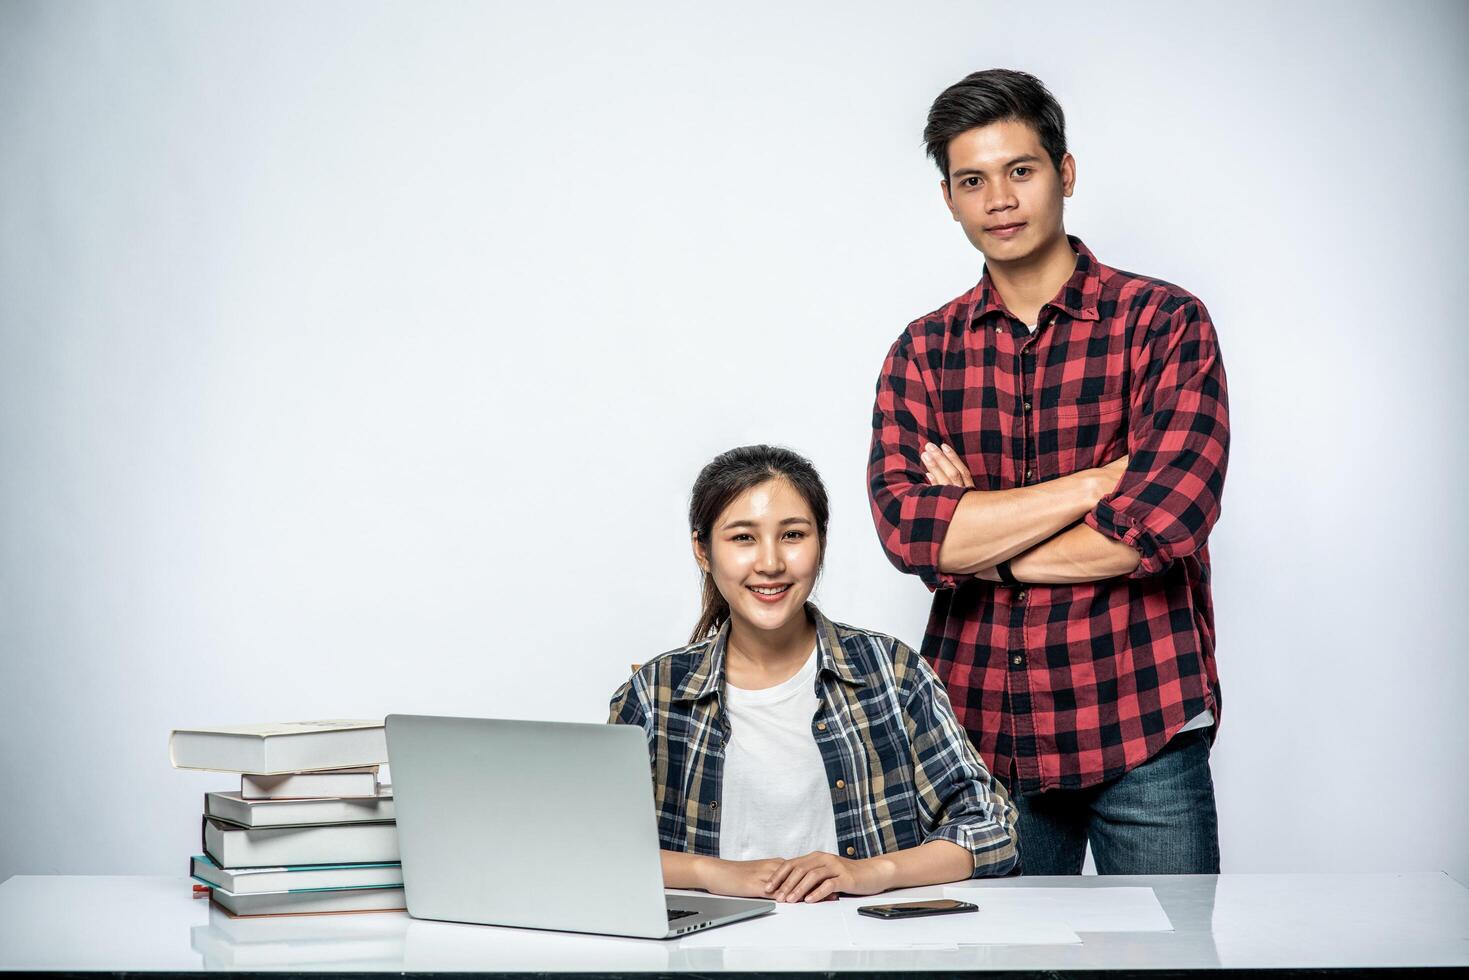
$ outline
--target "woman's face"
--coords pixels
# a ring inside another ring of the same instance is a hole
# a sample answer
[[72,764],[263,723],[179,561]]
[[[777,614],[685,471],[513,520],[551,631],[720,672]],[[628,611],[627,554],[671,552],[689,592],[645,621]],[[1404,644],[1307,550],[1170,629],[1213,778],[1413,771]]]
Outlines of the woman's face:
[[804,604],[813,590],[821,561],[821,547],[814,515],[802,495],[785,479],[773,478],[742,493],[732,501],[711,527],[707,549],[696,537],[693,547],[700,566],[711,572],[717,588],[731,608],[731,616],[737,626],[765,631],[778,631],[800,617],[804,622]]

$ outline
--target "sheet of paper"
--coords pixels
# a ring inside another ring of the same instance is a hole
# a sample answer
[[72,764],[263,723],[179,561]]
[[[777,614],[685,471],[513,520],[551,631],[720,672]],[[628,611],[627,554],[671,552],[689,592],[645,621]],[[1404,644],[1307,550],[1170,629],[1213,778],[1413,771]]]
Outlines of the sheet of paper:
[[1150,887],[1057,888],[1053,887],[991,887],[970,885],[945,887],[945,897],[976,903],[984,911],[1032,916],[1060,921],[1076,932],[1137,932],[1172,931],[1173,927]]
[[870,949],[972,945],[1056,945],[1079,944],[1082,940],[1059,919],[1020,912],[1002,911],[954,914],[895,920],[885,920],[857,914],[856,909],[860,902],[843,902],[848,932],[854,946]]
[[678,940],[683,948],[717,947],[722,948],[757,947],[771,949],[818,949],[829,950],[850,948],[850,941],[843,923],[844,919],[836,901],[810,904],[778,904],[774,912],[759,917],[693,933]]
[[1032,910],[995,909],[987,912],[932,916],[890,921],[857,914],[858,906],[881,902],[881,896],[811,904],[777,905],[775,912],[760,917],[694,933],[676,941],[684,948],[741,948],[833,950],[850,949],[956,948],[960,945],[1064,945],[1081,943],[1079,936],[1056,915]]

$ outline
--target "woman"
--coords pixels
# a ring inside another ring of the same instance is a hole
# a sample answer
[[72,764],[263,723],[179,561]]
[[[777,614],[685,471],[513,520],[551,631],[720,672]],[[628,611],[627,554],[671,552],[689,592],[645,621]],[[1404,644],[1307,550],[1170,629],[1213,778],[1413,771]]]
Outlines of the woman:
[[807,459],[787,450],[753,445],[723,453],[702,469],[693,491],[689,516],[694,556],[704,574],[704,608],[689,645],[649,661],[613,696],[610,721],[643,726],[648,736],[666,886],[795,902],[1008,873],[1016,866],[1015,809],[973,751],[931,669],[915,652],[889,636],[830,622],[808,601],[823,563],[829,510],[823,483]]

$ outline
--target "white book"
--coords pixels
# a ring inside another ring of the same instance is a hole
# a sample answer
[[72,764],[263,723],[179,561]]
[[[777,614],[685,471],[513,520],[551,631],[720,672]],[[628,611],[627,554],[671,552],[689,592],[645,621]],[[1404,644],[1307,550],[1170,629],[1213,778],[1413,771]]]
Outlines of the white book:
[[177,768],[271,775],[314,770],[353,768],[383,764],[388,761],[384,726],[381,720],[335,720],[179,729],[171,732],[169,744],[172,765]]
[[230,869],[221,868],[205,855],[192,857],[190,864],[190,876],[202,883],[239,895],[354,888],[378,888],[402,885],[403,877],[400,863],[308,865]]
[[240,794],[244,799],[278,799],[372,797],[378,794],[378,766],[316,772],[296,772],[277,775],[242,774]]
[[205,818],[203,832],[204,853],[222,868],[270,867],[288,865],[398,862],[400,858],[395,824],[391,822],[343,824],[297,827],[243,828],[217,820]]
[[378,795],[373,798],[253,800],[245,799],[236,792],[213,792],[205,795],[205,815],[245,827],[297,826],[388,821],[396,819],[391,786],[380,786]]
[[401,910],[406,908],[403,887],[335,890],[248,895],[239,895],[217,887],[212,891],[212,901],[233,915],[267,915],[362,911]]

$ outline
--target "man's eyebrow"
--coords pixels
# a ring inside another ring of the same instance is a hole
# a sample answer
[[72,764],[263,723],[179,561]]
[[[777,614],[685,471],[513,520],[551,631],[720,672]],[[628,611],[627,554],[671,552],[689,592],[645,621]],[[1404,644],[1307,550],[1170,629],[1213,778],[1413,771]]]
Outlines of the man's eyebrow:
[[[1026,155],[1008,160],[1000,169],[1007,170],[1019,164],[1026,163],[1041,163],[1041,158],[1034,155]],[[984,176],[984,170],[977,168],[965,168],[952,172],[954,177],[973,175]]]
[[[758,522],[746,519],[742,519],[728,522],[721,526],[721,530],[739,527],[754,527],[758,526]],[[812,523],[808,518],[796,516],[797,517],[788,517],[780,522],[780,526],[785,526],[799,523],[808,525]]]

